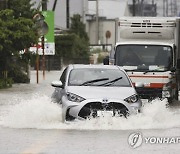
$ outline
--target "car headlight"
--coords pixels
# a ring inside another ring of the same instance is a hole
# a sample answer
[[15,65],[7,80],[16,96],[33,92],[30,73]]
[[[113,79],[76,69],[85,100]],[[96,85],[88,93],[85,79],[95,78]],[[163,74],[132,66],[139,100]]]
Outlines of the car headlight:
[[85,99],[75,94],[71,93],[68,92],[67,94],[67,98],[69,101],[76,102],[81,102],[85,100]]
[[129,103],[134,103],[138,101],[139,99],[138,95],[134,94],[136,95],[133,95],[123,100]]

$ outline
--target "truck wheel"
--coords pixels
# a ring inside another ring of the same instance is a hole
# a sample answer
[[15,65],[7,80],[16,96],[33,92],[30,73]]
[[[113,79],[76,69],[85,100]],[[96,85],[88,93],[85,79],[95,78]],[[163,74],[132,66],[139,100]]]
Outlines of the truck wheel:
[[167,100],[168,98],[168,103],[171,104],[173,100],[172,97],[168,97]]
[[179,90],[177,85],[175,94],[175,98],[178,102],[179,98],[178,100],[179,94]]
[[175,97],[175,98],[178,102],[178,92],[179,94],[178,90],[176,90]]

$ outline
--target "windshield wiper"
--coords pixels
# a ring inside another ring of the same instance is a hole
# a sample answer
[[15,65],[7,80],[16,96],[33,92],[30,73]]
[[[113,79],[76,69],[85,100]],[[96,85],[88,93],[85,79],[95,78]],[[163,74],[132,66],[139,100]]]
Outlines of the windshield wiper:
[[100,85],[97,86],[103,86],[108,84],[108,86],[113,84],[119,80],[120,80],[124,77],[121,77],[117,78],[113,80],[107,82]]
[[98,79],[87,81],[81,84],[80,86],[86,85],[92,83],[98,82],[102,81],[109,80],[109,78],[100,78],[102,79]]
[[131,70],[127,69],[123,69],[127,72],[132,71],[137,71],[137,69],[133,69]]
[[144,71],[143,74],[147,74],[149,72],[154,72],[158,70],[146,70],[148,71]]
[[[160,70],[163,68],[157,68],[159,69],[149,70],[144,71],[143,75],[144,74],[147,74],[149,72],[153,72],[160,71],[161,72],[165,70]],[[164,69],[168,67],[163,67]]]

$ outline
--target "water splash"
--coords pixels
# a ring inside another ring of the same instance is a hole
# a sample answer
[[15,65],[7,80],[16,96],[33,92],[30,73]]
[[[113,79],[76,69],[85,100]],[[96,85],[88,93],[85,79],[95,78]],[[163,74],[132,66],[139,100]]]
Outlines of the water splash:
[[27,100],[21,99],[23,100],[15,99],[13,97],[13,101],[17,101],[18,102],[14,102],[13,105],[9,106],[9,109],[7,114],[2,117],[1,118],[1,125],[9,127],[18,128],[43,128],[45,125],[50,124],[50,125],[53,124],[60,123],[61,121],[61,108],[56,104],[51,102],[50,98],[46,96],[40,96],[39,98],[38,94],[36,95],[34,95],[31,99]]
[[[136,115],[132,115],[127,118],[121,117],[112,117],[109,115],[102,117],[83,121],[73,122],[67,124],[62,122],[62,110],[60,105],[51,102],[50,98],[46,96],[40,96],[36,95],[31,98],[27,100],[21,99],[17,99],[17,101],[11,104],[7,113],[1,116],[0,125],[4,127],[17,128],[25,128],[48,129],[69,129],[92,130],[121,130],[144,129],[164,129],[169,128],[180,127],[180,109],[173,110],[167,107],[167,100],[159,101],[161,100],[155,100],[150,103],[146,103],[142,108],[142,112]],[[16,99],[13,99],[14,102]]]

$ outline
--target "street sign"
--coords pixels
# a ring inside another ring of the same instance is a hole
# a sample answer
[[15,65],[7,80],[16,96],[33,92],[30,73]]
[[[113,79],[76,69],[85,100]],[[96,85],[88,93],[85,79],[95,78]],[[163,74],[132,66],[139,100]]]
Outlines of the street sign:
[[108,40],[111,36],[111,33],[108,29],[105,34],[105,35]]
[[[47,22],[48,30],[47,34],[45,34],[44,39],[44,55],[55,55],[55,48],[54,33],[54,12],[52,11],[42,11],[42,15],[44,16],[44,20],[46,24]],[[29,51],[30,50],[32,52],[36,53],[38,47],[38,53],[39,55],[43,55],[43,51],[41,43],[41,41],[40,41],[38,46],[30,47]]]

